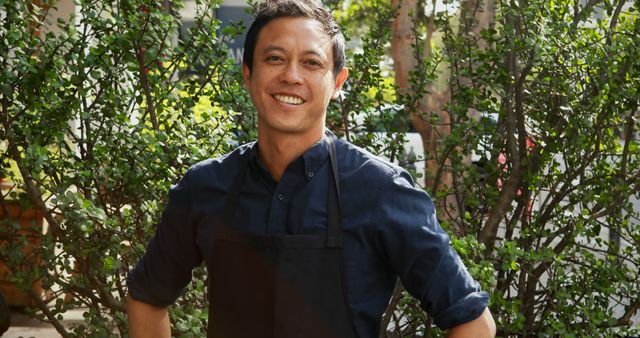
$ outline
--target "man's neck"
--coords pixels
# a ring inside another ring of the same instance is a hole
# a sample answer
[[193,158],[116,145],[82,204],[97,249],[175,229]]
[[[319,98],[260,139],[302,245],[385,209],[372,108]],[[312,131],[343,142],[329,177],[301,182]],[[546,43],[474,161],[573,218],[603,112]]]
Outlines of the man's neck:
[[276,135],[270,134],[259,134],[258,138],[259,152],[259,156],[261,161],[266,167],[278,183],[288,165],[300,156],[322,138],[324,129],[319,132],[302,136],[295,134],[286,134],[284,133]]

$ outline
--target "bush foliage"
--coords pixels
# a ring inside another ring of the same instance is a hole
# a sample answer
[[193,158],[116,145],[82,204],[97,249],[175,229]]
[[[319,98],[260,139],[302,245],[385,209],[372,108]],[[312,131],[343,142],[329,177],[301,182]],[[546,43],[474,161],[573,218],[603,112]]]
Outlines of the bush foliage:
[[[460,215],[442,221],[469,270],[492,295],[491,308],[502,336],[603,336],[638,333],[630,321],[640,308],[640,253],[639,198],[640,168],[637,138],[640,77],[638,3],[590,1],[584,6],[565,1],[492,1],[493,23],[474,34],[472,17],[484,5],[432,12],[425,10],[410,13],[415,23],[413,52],[420,61],[411,75],[411,91],[402,91],[395,87],[389,50],[396,9],[390,2],[373,0],[360,2],[330,1],[352,47],[348,53],[350,76],[342,97],[330,106],[328,125],[337,133],[355,143],[395,161],[401,157],[410,120],[416,116],[437,125],[439,116],[417,105],[437,87],[445,89],[450,98],[444,110],[450,120],[450,133],[440,135],[438,153],[418,154],[418,160],[436,160],[442,170],[454,174],[453,187],[425,187],[437,200],[453,194]],[[194,163],[226,152],[255,136],[255,113],[240,80],[239,67],[230,59],[226,43],[241,31],[242,25],[225,28],[223,36],[213,10],[221,4],[219,0],[198,0],[195,24],[186,36],[179,35],[181,1],[77,1],[74,15],[54,21],[55,3],[0,0],[0,60],[2,64],[0,132],[1,172],[16,186],[0,194],[3,209],[12,201],[41,212],[48,225],[40,247],[26,256],[21,246],[29,240],[16,221],[5,218],[0,229],[0,258],[13,271],[7,278],[27,291],[38,280],[47,292],[41,297],[35,294],[32,315],[53,323],[63,337],[126,336],[126,273],[139,259],[160,215],[168,188]],[[171,309],[174,336],[201,337],[206,330],[206,271],[199,269],[184,296]],[[442,335],[400,286],[384,319],[389,329],[383,336]],[[66,310],[79,307],[86,309],[84,323],[68,329],[59,324]],[[438,28],[442,40],[425,52],[425,33],[431,23]],[[437,178],[440,170],[420,173],[412,169],[416,177]]]

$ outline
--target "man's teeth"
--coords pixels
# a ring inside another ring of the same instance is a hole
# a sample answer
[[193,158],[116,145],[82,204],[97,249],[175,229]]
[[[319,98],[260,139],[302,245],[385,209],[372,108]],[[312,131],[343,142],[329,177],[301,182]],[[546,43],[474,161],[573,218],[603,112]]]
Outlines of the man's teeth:
[[297,105],[302,104],[304,101],[300,98],[291,96],[281,95],[277,95],[277,94],[273,97],[277,100],[285,103]]

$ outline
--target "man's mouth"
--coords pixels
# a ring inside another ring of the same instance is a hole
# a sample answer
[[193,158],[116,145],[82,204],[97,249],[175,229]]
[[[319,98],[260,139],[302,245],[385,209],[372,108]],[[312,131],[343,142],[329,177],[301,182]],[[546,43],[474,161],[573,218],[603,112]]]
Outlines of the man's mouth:
[[304,103],[304,100],[298,97],[285,95],[278,94],[274,94],[273,97],[277,100],[284,103],[296,105],[300,105],[300,104]]

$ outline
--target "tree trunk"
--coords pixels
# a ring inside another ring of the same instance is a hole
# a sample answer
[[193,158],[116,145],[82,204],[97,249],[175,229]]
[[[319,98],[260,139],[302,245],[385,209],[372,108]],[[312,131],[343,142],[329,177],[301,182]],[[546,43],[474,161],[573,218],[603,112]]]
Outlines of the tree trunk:
[[[449,191],[453,185],[449,159],[442,159],[439,153],[440,148],[439,139],[450,134],[450,121],[449,114],[441,108],[450,100],[448,93],[437,90],[431,85],[429,93],[417,99],[413,107],[406,107],[412,111],[411,119],[414,127],[421,136],[426,160],[425,167],[425,186],[432,195],[441,191]],[[417,54],[412,44],[417,43],[414,28],[414,19],[418,13],[417,6],[417,0],[393,0],[392,5],[398,8],[398,13],[392,25],[392,45],[391,52],[394,62],[395,78],[399,91],[404,94],[411,94],[410,73],[416,70],[421,55]],[[447,197],[436,201],[437,208],[440,214],[439,218],[443,220],[454,220],[459,214],[454,194],[447,194]],[[435,29],[434,25],[428,25],[428,40],[424,43],[427,47],[424,57],[429,57],[430,38]]]
[[[446,193],[446,197],[437,200],[437,207],[440,214],[440,219],[451,222],[452,230],[459,234],[463,233],[461,226],[454,222],[464,208],[464,192],[456,188],[462,185],[456,183],[462,179],[452,171],[450,159],[443,154],[440,139],[450,135],[455,118],[443,107],[451,101],[452,86],[445,90],[438,90],[430,84],[428,94],[416,99],[411,118],[414,127],[421,135],[424,148],[425,164],[425,186],[432,195],[439,193]],[[416,70],[420,57],[428,58],[431,54],[430,49],[432,37],[436,29],[433,21],[435,17],[435,9],[427,18],[425,46],[423,56],[416,53],[413,45],[418,42],[415,37],[414,20],[419,13],[417,0],[393,0],[393,5],[398,8],[398,13],[392,25],[392,45],[391,52],[394,62],[395,78],[399,91],[404,94],[410,94],[413,89],[410,80],[410,73]],[[480,38],[480,31],[493,23],[495,12],[493,0],[468,0],[462,2],[460,18],[461,29],[472,34],[482,49],[486,43]],[[468,115],[473,118],[479,119],[479,113],[470,107]],[[468,85],[469,79],[456,79],[459,84]],[[471,158],[466,158],[467,164],[471,164]]]

